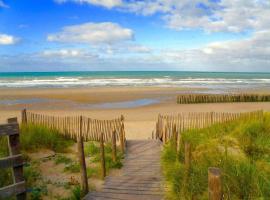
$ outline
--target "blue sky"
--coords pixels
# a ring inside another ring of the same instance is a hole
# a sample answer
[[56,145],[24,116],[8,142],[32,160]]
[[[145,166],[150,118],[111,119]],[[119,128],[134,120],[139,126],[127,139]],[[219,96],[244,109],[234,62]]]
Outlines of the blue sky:
[[270,71],[270,2],[266,0],[150,0],[143,1],[127,0],[24,0],[17,1],[10,0],[0,0],[0,71],[56,71],[79,70],[178,70],[199,71]]

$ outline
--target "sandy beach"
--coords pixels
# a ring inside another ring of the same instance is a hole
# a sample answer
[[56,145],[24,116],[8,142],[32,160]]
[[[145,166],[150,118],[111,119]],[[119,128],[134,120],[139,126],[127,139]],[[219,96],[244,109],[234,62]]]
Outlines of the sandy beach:
[[[97,119],[111,119],[120,116],[122,113],[125,117],[125,123],[126,135],[128,139],[143,139],[150,138],[156,122],[158,114],[174,114],[182,112],[208,112],[212,111],[221,112],[244,112],[262,109],[266,111],[270,111],[270,103],[224,103],[202,104],[193,104],[183,105],[176,103],[176,96],[181,93],[204,91],[199,89],[181,88],[135,87],[106,87],[102,88],[81,88],[59,89],[0,89],[0,96],[0,119],[3,123],[7,118],[16,116],[20,118],[20,112],[24,107],[35,112],[59,116],[82,115]],[[140,100],[156,100],[145,104],[140,104]],[[10,103],[2,103],[5,102],[12,102]],[[269,92],[264,90],[263,92]]]

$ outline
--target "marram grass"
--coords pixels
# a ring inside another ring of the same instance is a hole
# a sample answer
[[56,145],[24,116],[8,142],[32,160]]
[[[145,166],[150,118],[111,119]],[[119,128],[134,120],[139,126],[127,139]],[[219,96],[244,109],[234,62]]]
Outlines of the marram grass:
[[68,147],[74,143],[75,142],[71,140],[66,138],[57,131],[58,130],[48,128],[44,126],[31,124],[22,124],[20,128],[21,129],[20,140],[22,149],[26,151],[34,151],[41,148],[45,148],[50,149],[56,152],[65,152]]
[[[222,177],[223,195],[224,199],[241,200],[270,199],[270,115],[265,113],[263,119],[254,119],[250,120],[244,119],[222,124],[217,124],[205,129],[187,131],[182,134],[179,152],[176,153],[170,142],[166,145],[163,151],[162,164],[168,190],[166,195],[167,199],[177,200],[178,199],[190,199],[199,200],[208,199],[208,167],[219,167],[222,172]],[[184,163],[184,142],[190,143],[192,147],[192,158],[190,170],[185,170]]]

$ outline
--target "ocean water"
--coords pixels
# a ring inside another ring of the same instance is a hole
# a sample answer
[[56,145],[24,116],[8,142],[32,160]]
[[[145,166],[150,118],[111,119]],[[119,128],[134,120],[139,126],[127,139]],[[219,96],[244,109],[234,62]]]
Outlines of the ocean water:
[[130,86],[134,87],[139,86],[148,86],[171,87],[184,87],[199,88],[222,89],[261,88],[270,88],[270,73],[249,73],[217,72],[190,72],[168,71],[147,71],[125,72],[120,72],[27,72],[5,73],[0,73],[0,88],[64,88],[87,87],[102,87],[125,86]]

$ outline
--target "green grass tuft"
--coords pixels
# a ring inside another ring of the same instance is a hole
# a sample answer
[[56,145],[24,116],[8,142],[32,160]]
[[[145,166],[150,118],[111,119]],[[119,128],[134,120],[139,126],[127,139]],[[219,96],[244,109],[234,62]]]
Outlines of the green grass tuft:
[[[224,199],[233,199],[237,200],[244,199],[248,200],[259,199],[268,199],[270,196],[270,153],[270,114],[265,114],[263,120],[259,119],[244,119],[222,124],[217,124],[205,129],[192,130],[182,133],[179,153],[175,151],[173,147],[169,142],[164,148],[162,158],[163,172],[166,178],[166,182],[168,186],[167,199],[208,199],[208,167],[219,167],[222,172],[222,179]],[[190,169],[187,171],[184,165],[184,142],[190,142],[192,149],[192,160]]]
[[43,126],[30,124],[26,124],[28,125],[22,125],[21,128],[21,136],[20,138],[22,149],[28,151],[33,151],[42,148],[47,148],[52,150],[56,152],[65,152],[68,147],[74,143],[73,141],[68,139],[63,136],[56,130],[47,128]]
[[55,164],[67,164],[65,165],[72,163],[72,159],[69,158],[63,155],[57,155],[55,159]]

